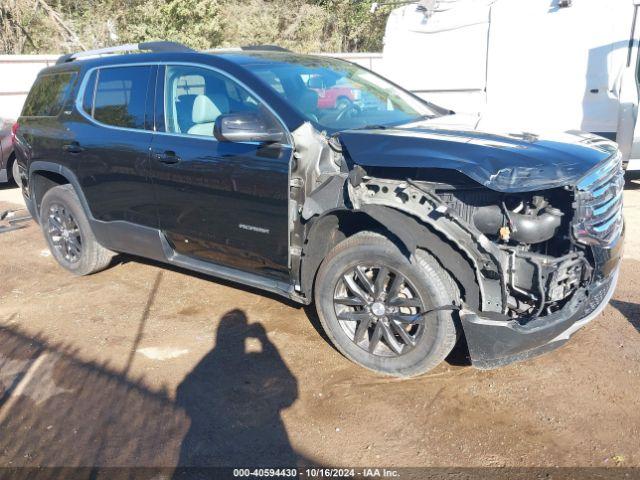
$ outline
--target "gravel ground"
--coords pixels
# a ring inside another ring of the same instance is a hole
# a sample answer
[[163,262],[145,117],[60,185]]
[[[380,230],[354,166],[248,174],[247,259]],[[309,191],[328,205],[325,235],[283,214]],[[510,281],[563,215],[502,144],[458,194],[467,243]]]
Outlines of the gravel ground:
[[[317,322],[310,311],[263,293],[134,258],[120,258],[112,268],[90,277],[75,278],[59,268],[49,254],[37,225],[29,221],[23,229],[0,234],[0,466],[236,465],[249,458],[261,465],[399,466],[640,466],[640,292],[640,184],[629,184],[626,193],[627,245],[619,285],[609,308],[560,349],[539,358],[491,371],[479,371],[454,358],[422,378],[406,380],[383,378],[353,365],[336,352],[318,332]],[[20,201],[14,190],[2,189],[0,201]],[[0,211],[11,205],[0,203]]]
[[23,200],[22,195],[19,189],[7,184],[0,184],[0,202],[4,202],[19,205],[23,205]]

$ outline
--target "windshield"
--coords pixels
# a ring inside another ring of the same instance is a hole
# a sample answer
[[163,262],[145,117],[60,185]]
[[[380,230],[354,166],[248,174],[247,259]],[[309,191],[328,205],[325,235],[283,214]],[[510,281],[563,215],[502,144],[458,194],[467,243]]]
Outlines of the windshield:
[[356,65],[335,59],[312,57],[284,57],[284,60],[270,63],[261,63],[245,66],[302,113],[308,119],[331,132],[368,126],[388,126],[401,124],[441,114],[438,107],[432,106],[390,83],[381,77]]

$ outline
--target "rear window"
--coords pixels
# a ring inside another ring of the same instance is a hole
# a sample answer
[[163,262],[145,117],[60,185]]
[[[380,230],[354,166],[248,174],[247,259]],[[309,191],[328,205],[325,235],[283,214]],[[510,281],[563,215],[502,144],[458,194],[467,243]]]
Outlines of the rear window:
[[144,129],[145,119],[145,109],[148,83],[151,70],[151,66],[132,66],[130,67],[123,67],[103,68],[92,74],[88,81],[83,97],[83,108],[85,112],[101,123],[113,126],[137,129]]
[[61,111],[71,92],[76,76],[76,72],[66,72],[68,73],[48,74],[40,75],[36,80],[26,100],[22,115],[25,116],[57,116]]

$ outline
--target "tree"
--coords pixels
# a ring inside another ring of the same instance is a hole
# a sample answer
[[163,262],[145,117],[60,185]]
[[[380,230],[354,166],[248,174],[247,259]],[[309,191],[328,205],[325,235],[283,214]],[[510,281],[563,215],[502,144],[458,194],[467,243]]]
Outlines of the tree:
[[390,7],[379,8],[374,14],[370,12],[371,1],[366,0],[0,0],[0,53],[64,53],[89,48],[98,48],[123,43],[153,40],[169,40],[181,42],[197,49],[207,49],[223,46],[234,46],[264,44],[276,44],[301,52],[377,51],[381,49],[385,26]]
[[372,13],[371,8],[372,2],[360,0],[314,0],[314,4],[320,5],[326,13],[325,29],[324,38],[334,38],[336,45],[333,50],[346,52],[363,51],[381,51],[387,18],[391,10],[390,6],[382,6]]
[[121,38],[125,41],[171,40],[183,43],[196,49],[207,49],[220,44],[222,40],[222,26],[220,20],[220,5],[218,0],[148,0],[133,9],[131,13],[122,17],[120,23]]

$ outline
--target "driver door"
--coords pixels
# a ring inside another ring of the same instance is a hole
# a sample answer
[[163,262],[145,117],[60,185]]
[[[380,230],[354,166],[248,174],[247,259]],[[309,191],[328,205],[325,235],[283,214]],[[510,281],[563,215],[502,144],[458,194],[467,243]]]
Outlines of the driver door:
[[156,102],[156,131],[152,140],[150,175],[154,185],[161,229],[178,253],[222,265],[275,278],[288,279],[288,173],[292,150],[290,145],[219,141],[212,135],[215,121],[220,115],[259,110],[262,105],[259,100],[227,75],[203,66],[168,65],[159,71]]

